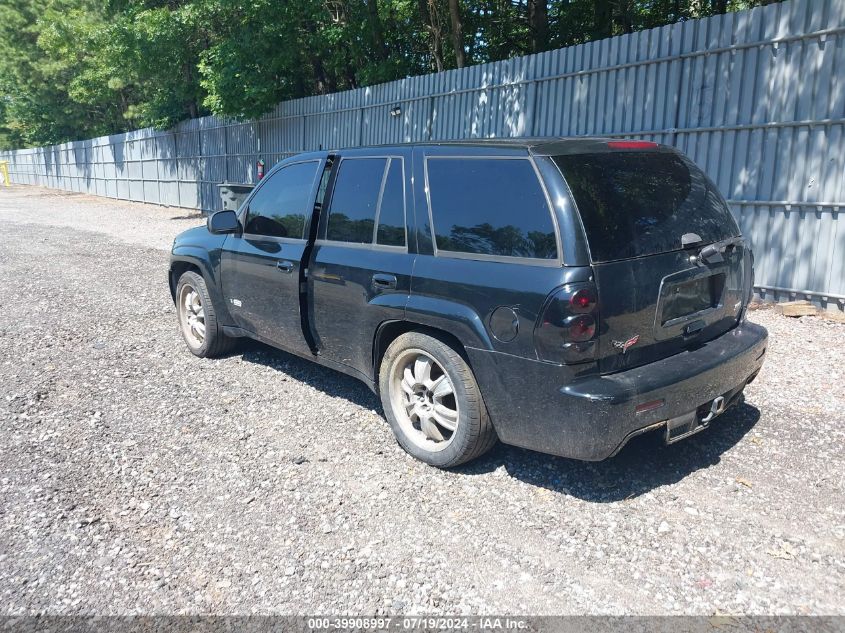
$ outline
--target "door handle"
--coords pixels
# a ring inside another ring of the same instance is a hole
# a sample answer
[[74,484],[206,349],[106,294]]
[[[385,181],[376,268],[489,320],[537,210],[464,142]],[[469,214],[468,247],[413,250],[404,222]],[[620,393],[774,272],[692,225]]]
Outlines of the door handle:
[[393,275],[389,274],[377,273],[372,276],[372,281],[374,288],[380,290],[391,289],[395,289],[397,285],[397,278]]
[[286,260],[279,260],[276,264],[277,268],[282,271],[286,273],[291,273],[294,268],[293,262]]

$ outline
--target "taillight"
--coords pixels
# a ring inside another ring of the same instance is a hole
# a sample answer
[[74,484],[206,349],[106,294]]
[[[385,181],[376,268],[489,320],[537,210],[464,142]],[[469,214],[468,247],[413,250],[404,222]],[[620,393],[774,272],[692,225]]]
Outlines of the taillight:
[[595,306],[597,302],[597,298],[594,289],[590,288],[581,288],[571,295],[569,300],[573,311],[579,313],[591,311]]
[[598,302],[596,290],[592,284],[579,283],[564,286],[553,292],[546,301],[541,317],[535,330],[535,345],[540,359],[559,363],[572,364],[594,360],[596,353],[596,337],[598,329]]
[[595,319],[590,315],[581,315],[573,318],[565,327],[568,331],[569,339],[575,342],[584,342],[594,338],[596,327]]

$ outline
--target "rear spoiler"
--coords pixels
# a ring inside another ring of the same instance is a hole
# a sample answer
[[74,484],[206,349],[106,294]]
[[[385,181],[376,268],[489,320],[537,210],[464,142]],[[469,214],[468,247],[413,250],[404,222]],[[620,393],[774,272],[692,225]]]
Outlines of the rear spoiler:
[[678,153],[678,150],[673,147],[649,141],[630,139],[606,138],[602,139],[590,138],[574,138],[572,139],[564,139],[541,144],[532,148],[532,153],[536,155],[551,156],[591,153],[610,153],[632,151],[640,151]]

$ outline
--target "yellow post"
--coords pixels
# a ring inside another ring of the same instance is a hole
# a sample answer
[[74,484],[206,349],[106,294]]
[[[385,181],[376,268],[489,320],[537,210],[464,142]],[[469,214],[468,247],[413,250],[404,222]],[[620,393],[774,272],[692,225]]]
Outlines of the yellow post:
[[8,172],[8,161],[0,161],[0,173],[3,177],[3,182],[7,187],[10,186],[10,182]]

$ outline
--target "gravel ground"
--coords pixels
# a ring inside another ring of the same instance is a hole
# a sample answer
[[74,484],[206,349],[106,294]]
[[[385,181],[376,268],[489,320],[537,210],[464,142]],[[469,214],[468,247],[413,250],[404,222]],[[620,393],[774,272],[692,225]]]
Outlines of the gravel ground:
[[202,220],[188,212],[20,187],[0,190],[0,383],[0,603],[3,614],[256,613],[666,613],[845,614],[845,378],[841,364],[845,324],[807,317],[795,321],[761,309],[750,317],[770,329],[770,351],[762,374],[747,392],[747,403],[725,414],[706,432],[668,448],[655,437],[640,437],[613,459],[599,464],[580,463],[501,446],[479,461],[453,472],[442,472],[412,460],[396,445],[372,392],[350,378],[252,342],[223,360],[200,360],[189,354],[180,338],[165,278],[171,236]]

